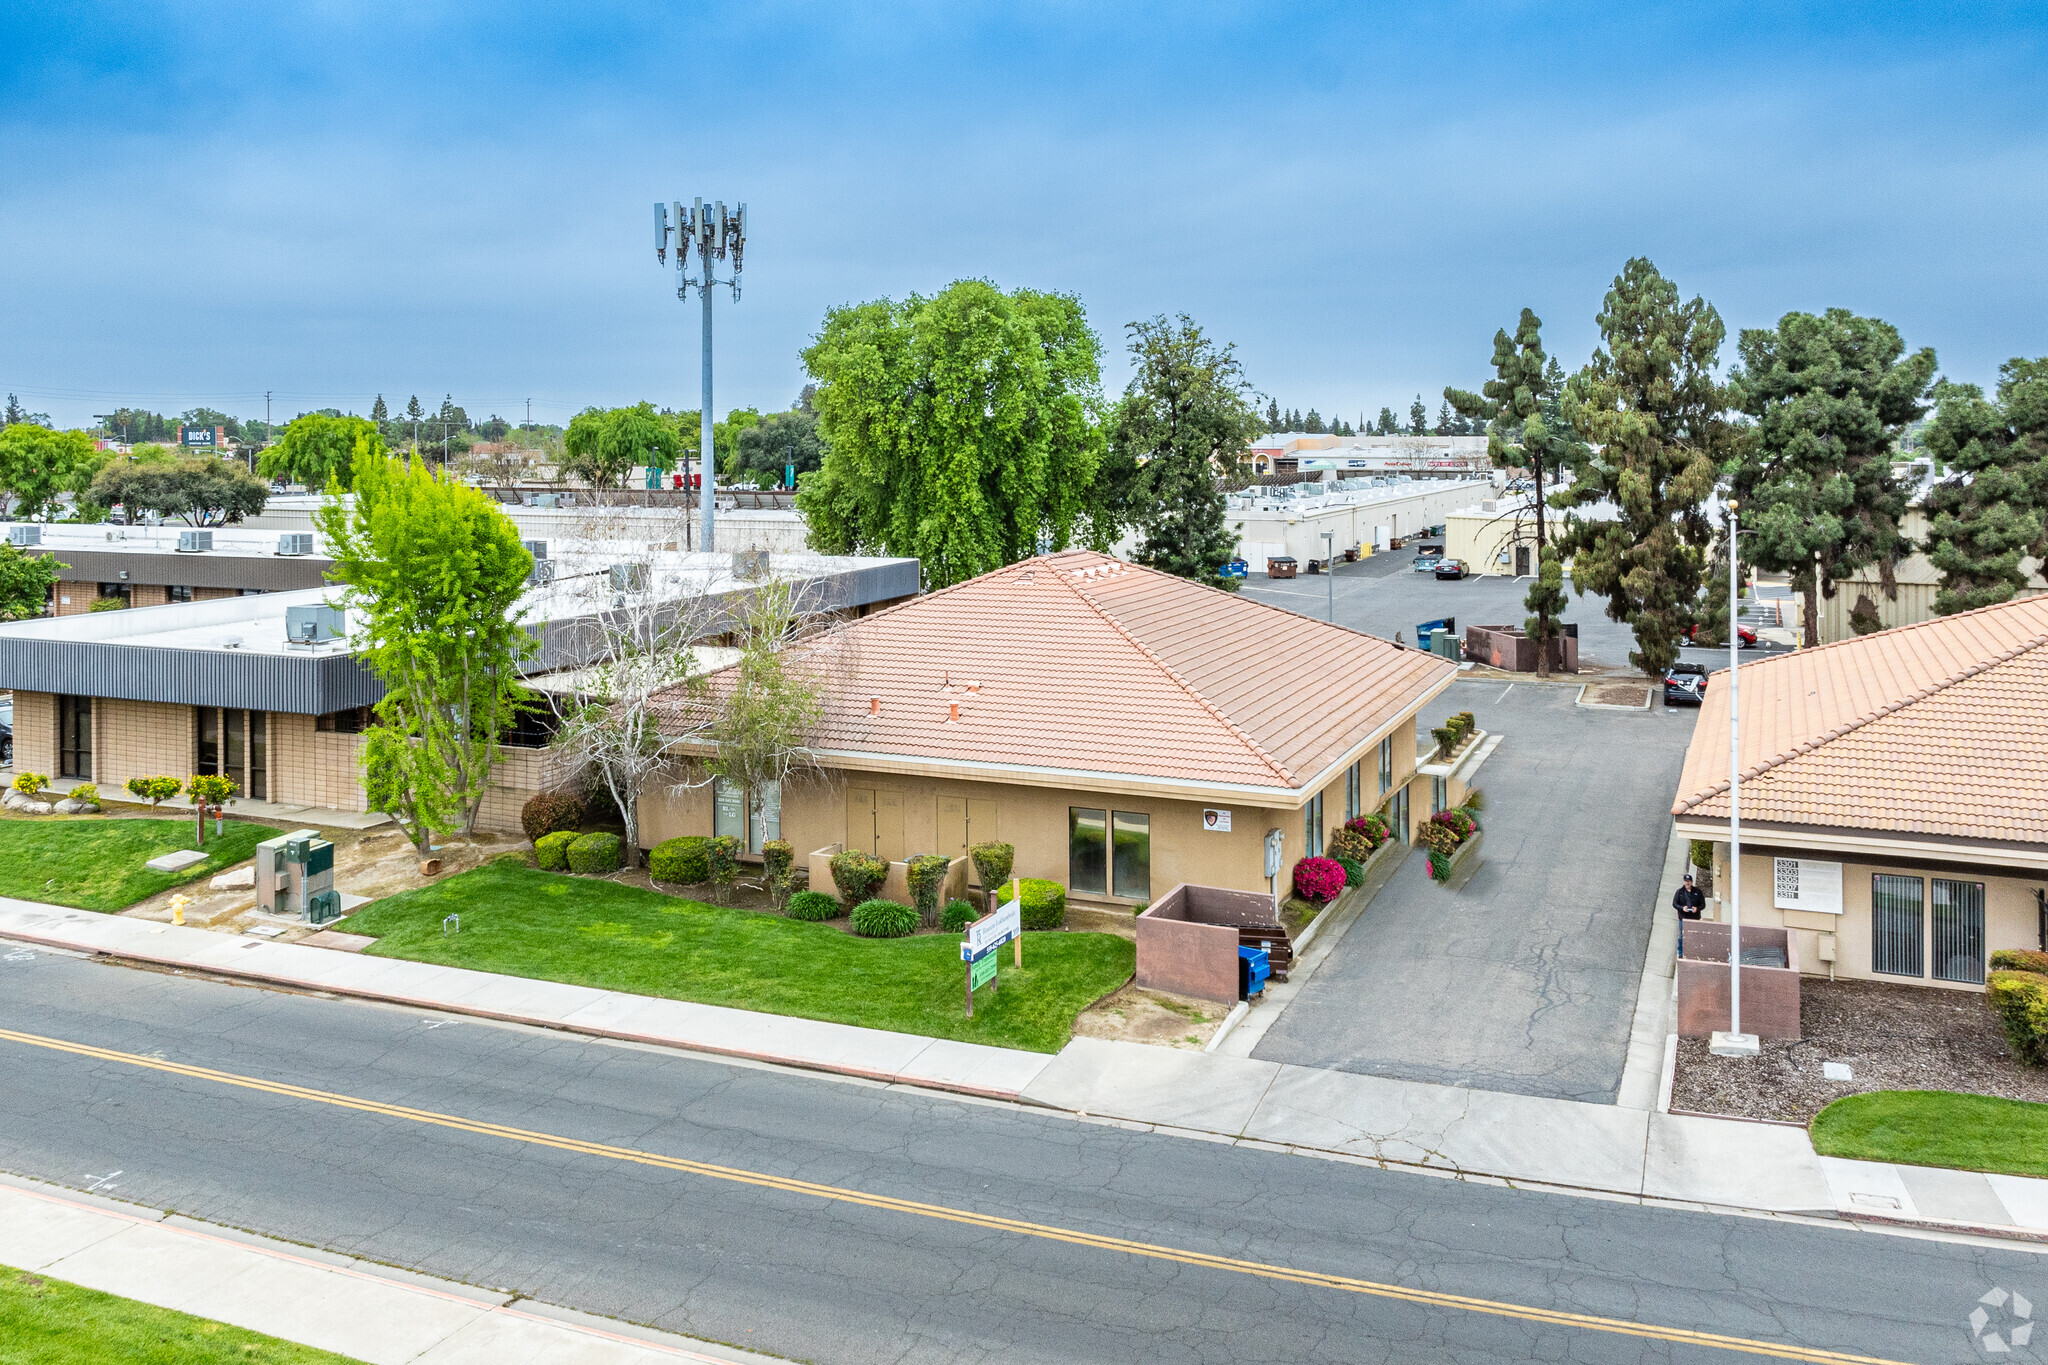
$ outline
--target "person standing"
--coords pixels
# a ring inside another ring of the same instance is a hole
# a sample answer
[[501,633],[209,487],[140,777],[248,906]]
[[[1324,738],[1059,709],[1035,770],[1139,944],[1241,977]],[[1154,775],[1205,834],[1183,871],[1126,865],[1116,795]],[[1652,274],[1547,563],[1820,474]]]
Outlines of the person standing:
[[1683,956],[1683,929],[1685,920],[1701,920],[1705,905],[1705,896],[1695,885],[1693,875],[1689,872],[1684,875],[1680,888],[1674,893],[1672,904],[1680,917],[1679,952]]

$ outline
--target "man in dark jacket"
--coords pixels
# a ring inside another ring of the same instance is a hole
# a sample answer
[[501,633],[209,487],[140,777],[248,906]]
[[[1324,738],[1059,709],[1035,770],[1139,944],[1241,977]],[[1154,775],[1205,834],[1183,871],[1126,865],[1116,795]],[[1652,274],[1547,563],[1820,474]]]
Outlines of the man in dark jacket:
[[1703,893],[1695,886],[1693,876],[1688,872],[1683,878],[1681,886],[1674,894],[1672,902],[1680,917],[1680,954],[1683,950],[1683,925],[1686,920],[1699,920],[1703,915],[1705,900]]

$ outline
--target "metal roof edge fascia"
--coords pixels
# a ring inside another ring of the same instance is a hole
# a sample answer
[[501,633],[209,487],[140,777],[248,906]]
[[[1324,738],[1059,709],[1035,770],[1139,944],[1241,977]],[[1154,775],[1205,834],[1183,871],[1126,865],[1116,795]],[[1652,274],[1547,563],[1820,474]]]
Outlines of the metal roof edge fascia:
[[[1937,836],[1898,834],[1880,830],[1854,831],[1744,819],[1743,825],[1745,841],[1779,844],[1791,843],[1818,851],[1857,856],[1855,860],[1882,863],[1889,859],[1914,858],[1964,864],[1983,863],[2025,867],[2048,872],[2048,845],[1947,840]],[[1728,834],[1728,820],[1688,814],[1674,817],[1675,831],[1687,837],[1726,841]]]

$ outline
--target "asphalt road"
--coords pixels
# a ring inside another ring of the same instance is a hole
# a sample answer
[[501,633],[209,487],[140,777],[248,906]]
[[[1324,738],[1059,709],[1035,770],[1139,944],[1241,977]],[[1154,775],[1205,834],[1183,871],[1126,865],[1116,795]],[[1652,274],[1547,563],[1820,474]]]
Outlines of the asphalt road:
[[[13,950],[0,955],[0,1028],[147,1057],[150,1065],[0,1038],[0,1168],[77,1187],[116,1170],[115,1197],[644,1323],[816,1361],[1705,1361],[1738,1352],[1671,1338],[1687,1329],[1914,1362],[1972,1359],[1967,1314],[1997,1284],[2048,1304],[2048,1260],[2025,1252],[1524,1192],[1120,1129],[1021,1111],[347,1002],[304,998]],[[377,1109],[154,1068],[185,1065],[358,1097]],[[1515,1317],[1527,1309],[1567,1310],[1651,1333]],[[1249,1259],[1286,1272],[1214,1264],[1214,1256]],[[1027,1220],[1036,1227],[989,1226],[990,1215]],[[805,1193],[792,1178],[836,1188]]]
[[1465,681],[1451,686],[1427,720],[1471,709],[1482,728],[1505,736],[1476,779],[1488,798],[1480,868],[1456,893],[1430,882],[1422,856],[1411,855],[1262,1038],[1252,1054],[1262,1059],[1437,1083],[1602,1103],[1616,1099],[1670,832],[1669,806],[1698,712],[1657,706],[1640,713],[1579,708],[1573,687]]

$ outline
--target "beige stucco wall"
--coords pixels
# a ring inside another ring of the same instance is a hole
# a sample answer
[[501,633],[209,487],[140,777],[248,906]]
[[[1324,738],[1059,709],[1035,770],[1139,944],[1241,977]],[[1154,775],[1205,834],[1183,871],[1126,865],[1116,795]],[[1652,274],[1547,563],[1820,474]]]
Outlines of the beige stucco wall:
[[57,745],[57,709],[55,696],[49,693],[14,691],[13,751],[15,773],[38,772],[50,777],[56,774],[58,760]]
[[[908,778],[883,772],[846,769],[787,788],[783,794],[781,834],[795,846],[799,858],[833,844],[873,846],[872,826],[861,839],[849,840],[849,790],[868,789],[901,802],[902,848],[873,850],[898,855],[937,852],[953,856],[966,850],[939,847],[939,805],[946,797],[994,804],[996,830],[973,829],[970,841],[998,840],[1015,846],[1017,874],[1069,884],[1068,833],[1070,808],[1100,809],[1148,815],[1151,840],[1150,897],[1158,897],[1179,881],[1263,892],[1263,840],[1268,829],[1279,828],[1284,836],[1283,892],[1287,870],[1305,852],[1305,819],[1302,809],[1269,809],[1239,800],[1209,802],[1170,800],[1135,794],[1117,796],[996,782]],[[641,798],[640,837],[649,848],[670,837],[711,834],[714,815],[709,788],[699,787],[679,793],[655,792]],[[1394,735],[1395,790],[1413,779],[1415,760],[1413,719],[1399,726]],[[1323,789],[1325,835],[1345,822],[1345,781],[1341,769]],[[1363,802],[1368,812],[1386,803],[1378,791],[1376,751],[1363,759]],[[1232,827],[1227,834],[1206,829],[1202,813],[1207,808],[1230,810]],[[1411,825],[1429,814],[1426,778],[1410,796]],[[1077,902],[1126,906],[1140,903],[1134,899],[1069,893]]]
[[120,793],[126,781],[132,777],[173,776],[183,779],[192,773],[196,765],[196,732],[193,708],[187,706],[116,699],[97,698],[93,704],[94,781],[110,796]]
[[[1948,868],[1840,860],[1823,853],[1805,853],[1804,858],[1843,862],[1841,915],[1775,909],[1773,856],[1745,853],[1742,860],[1742,922],[1792,930],[1801,967],[1806,974],[1830,975],[1830,964],[1821,960],[1826,936],[1833,936],[1834,976],[1902,984],[1917,984],[1977,992],[1983,987],[1934,979],[1931,886],[1923,886],[1922,939],[1922,978],[1876,973],[1872,970],[1872,878],[1878,874],[1984,882],[1986,955],[2001,949],[2028,949],[2040,946],[2035,888],[2048,884],[2048,877],[2021,877],[1989,873],[1961,864]],[[1728,845],[1717,844],[1713,888],[1719,898],[1728,895]]]

